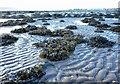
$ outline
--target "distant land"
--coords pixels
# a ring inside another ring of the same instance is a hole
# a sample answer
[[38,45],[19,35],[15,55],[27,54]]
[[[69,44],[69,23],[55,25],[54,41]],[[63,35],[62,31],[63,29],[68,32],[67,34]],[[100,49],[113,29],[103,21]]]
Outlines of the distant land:
[[[61,10],[41,10],[43,11],[47,11],[49,12],[52,11],[50,12],[55,11],[53,12],[57,11],[55,12],[64,11],[78,11],[83,12],[96,11],[100,12],[104,11],[115,12],[113,11],[118,11],[120,8],[94,8],[92,9],[75,9]],[[18,10],[14,8],[4,7],[0,7],[0,11],[42,11],[40,10]]]

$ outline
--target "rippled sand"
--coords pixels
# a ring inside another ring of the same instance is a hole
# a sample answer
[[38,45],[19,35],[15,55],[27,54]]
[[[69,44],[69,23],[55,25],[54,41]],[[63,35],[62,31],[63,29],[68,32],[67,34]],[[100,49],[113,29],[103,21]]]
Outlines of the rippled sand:
[[[27,33],[25,34],[12,34],[14,35],[18,37],[19,37],[19,39],[15,44],[8,46],[4,46],[0,47],[0,79],[1,79],[7,74],[15,73],[15,72],[26,68],[31,67],[37,64],[44,64],[43,68],[45,69],[46,73],[46,75],[39,81],[58,82],[102,82],[107,82],[118,81],[118,62],[119,62],[118,58],[118,54],[120,50],[120,46],[116,45],[118,44],[115,45],[111,48],[94,48],[90,47],[85,44],[83,44],[77,45],[75,51],[71,54],[69,58],[63,61],[56,62],[52,62],[44,60],[40,58],[39,57],[39,53],[40,53],[42,49],[40,47],[39,49],[32,46],[32,43],[38,42],[43,40],[46,39],[55,39],[51,37],[35,36],[28,35]],[[63,18],[65,21],[65,23],[60,23],[58,19],[48,21],[51,25],[47,27],[53,31],[57,29],[64,29],[66,25],[75,24],[78,28],[77,30],[73,30],[74,33],[76,34],[81,33],[79,34],[85,35],[85,38],[89,38],[93,36],[100,35],[105,37],[112,41],[119,43],[118,42],[118,37],[117,33],[115,33],[105,30],[104,33],[95,33],[94,31],[96,28],[82,23],[80,18]],[[6,33],[10,33],[11,30],[15,28],[16,27],[5,27],[5,29]],[[31,25],[35,25],[39,26],[43,23],[42,22],[38,20],[38,21],[34,23],[30,23]],[[107,19],[105,23],[115,22],[118,20]],[[1,30],[4,28],[2,27],[0,29]]]

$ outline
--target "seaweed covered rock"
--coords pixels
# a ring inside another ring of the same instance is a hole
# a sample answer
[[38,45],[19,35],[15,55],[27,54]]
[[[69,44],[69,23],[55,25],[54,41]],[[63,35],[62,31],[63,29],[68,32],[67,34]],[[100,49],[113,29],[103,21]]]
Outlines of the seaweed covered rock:
[[20,29],[15,29],[10,32],[13,33],[25,33],[29,31],[25,29],[27,28],[18,28]]
[[50,23],[43,23],[43,25],[50,25]]
[[40,27],[39,29],[31,31],[31,32],[28,33],[31,35],[41,35],[42,36],[51,35],[52,32],[44,26]]
[[42,22],[47,22],[47,20],[42,20]]
[[109,25],[107,24],[102,23],[104,24],[100,24],[96,25],[97,29],[105,29],[112,26]]
[[66,22],[64,20],[60,20],[60,22]]
[[97,14],[92,14],[91,16],[94,18],[101,18],[101,16]]
[[98,25],[102,23],[100,22],[95,20],[91,20],[88,25],[93,26],[97,26]]
[[33,25],[28,25],[26,28],[26,30],[32,31],[33,30],[37,30],[39,28]]
[[18,39],[18,38],[8,34],[4,34],[0,35],[0,46],[5,46],[15,43]]
[[99,36],[95,36],[97,37],[91,37],[88,42],[88,46],[89,45],[92,47],[104,48],[107,47],[112,47],[115,43],[108,40],[107,39],[107,38]]
[[66,29],[77,29],[77,26],[73,25],[68,25],[70,26],[66,26]]
[[73,17],[79,18],[81,15],[79,14],[73,14]]
[[95,26],[99,24],[101,24],[101,22],[97,21],[93,18],[86,18],[82,20],[80,20],[84,23],[89,23],[90,26]]
[[16,20],[15,24],[16,22],[16,24],[13,25],[24,25],[28,23],[22,20]]
[[37,27],[35,26],[28,25],[27,27],[23,28],[15,29],[10,32],[12,33],[25,33],[33,30],[37,30]]
[[73,35],[73,32],[69,30],[60,29],[60,30],[53,31],[51,35],[52,36],[62,36],[69,35]]
[[116,22],[118,23],[112,23],[115,25],[120,25],[120,22]]
[[100,29],[97,29],[93,32],[99,33],[103,33],[104,31]]
[[32,19],[34,18],[27,17],[25,18],[21,21],[30,22],[34,22],[36,21]]
[[[84,23],[89,23],[90,19],[91,18],[85,18],[82,20],[80,20]],[[94,18],[93,20],[95,20]]]
[[25,81],[35,79],[40,79],[43,75],[44,77],[45,73],[41,65],[36,65],[36,66],[28,68],[27,69],[16,72],[16,77],[17,79],[15,80],[19,81],[23,81],[24,80]]
[[47,36],[45,35],[49,36],[53,36],[53,37],[57,36],[61,36],[62,37],[68,35],[73,35],[73,32],[69,30],[60,29],[60,30],[53,31],[53,32],[45,27],[46,26],[42,26],[42,27],[36,30],[34,30],[28,33],[31,35],[36,35]]
[[27,24],[27,22],[34,22],[36,21],[31,18],[25,18],[22,20],[9,20],[5,22],[0,22],[0,26],[10,26],[23,25]]
[[106,14],[105,17],[106,18],[114,18],[114,15],[110,14]]
[[48,13],[43,13],[45,14],[42,14],[39,16],[43,18],[47,17],[51,17],[52,16]]
[[120,32],[120,26],[113,26],[115,27],[111,27],[110,30],[114,32]]
[[103,18],[99,18],[99,21],[105,21],[105,19]]
[[[69,57],[70,53],[74,51],[77,44],[79,44],[85,42],[85,39],[84,41],[83,36],[79,35],[72,35],[70,36],[66,36],[60,39],[56,39],[49,42],[44,43],[42,44],[43,50],[40,54],[39,56],[42,58],[45,58],[51,61],[59,61],[67,59]],[[38,43],[37,42],[37,46],[40,45],[41,47],[41,42],[40,44]]]
[[52,14],[52,17],[57,18],[61,18],[65,17],[61,14],[60,14],[54,13],[56,14]]
[[2,27],[3,26],[11,26],[22,25],[27,24],[25,21],[19,20],[14,21],[16,20],[9,20],[5,22],[0,22],[0,26]]

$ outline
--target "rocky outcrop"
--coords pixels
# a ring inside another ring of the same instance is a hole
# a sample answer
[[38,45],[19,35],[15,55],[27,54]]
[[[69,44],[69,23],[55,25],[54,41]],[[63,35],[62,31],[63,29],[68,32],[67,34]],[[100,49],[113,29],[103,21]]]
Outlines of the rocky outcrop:
[[8,34],[4,34],[0,35],[0,46],[5,46],[15,43],[18,39],[18,38]]
[[91,17],[96,18],[101,18],[101,16],[97,14],[92,14]]
[[44,26],[40,27],[39,29],[31,31],[31,32],[28,33],[31,35],[39,35],[44,36],[53,34],[52,33],[52,32]]
[[100,24],[96,25],[97,29],[107,29],[108,27],[112,27],[110,25],[106,24],[102,23],[104,24]]
[[35,26],[28,25],[27,27],[23,28],[16,29],[11,31],[11,33],[25,33],[33,30],[37,30],[37,27]]
[[19,20],[14,21],[16,20],[9,20],[5,22],[0,22],[0,27],[5,26],[11,26],[22,25],[27,24],[25,21]]
[[61,18],[65,17],[61,14],[58,14],[56,13],[51,15],[53,16],[51,17],[56,18]]
[[69,30],[60,29],[60,30],[53,31],[51,35],[52,36],[64,36],[69,35],[73,35],[73,32]]
[[27,22],[31,23],[29,22],[34,22],[36,21],[31,18],[25,18],[22,20],[9,20],[5,22],[0,22],[0,27],[5,26],[10,26],[23,25],[27,24]]
[[36,66],[28,68],[27,69],[16,72],[16,80],[17,82],[31,80],[32,82],[32,79],[40,79],[43,75],[44,77],[45,73],[41,65],[36,65]]
[[82,38],[84,37],[80,35],[73,35],[69,36],[66,36],[60,39],[56,39],[49,42],[39,43],[35,43],[34,45],[38,47],[43,47],[43,51],[41,52],[39,56],[42,58],[45,58],[51,61],[59,61],[67,59],[69,57],[70,53],[74,51],[77,44],[79,44],[84,42],[86,41]]
[[120,32],[120,26],[114,26],[110,28],[111,31],[116,32]]
[[114,15],[108,14],[107,15],[106,13],[105,18],[114,18]]
[[73,25],[68,25],[70,26],[66,26],[66,29],[77,29],[77,26]]
[[31,35],[36,35],[47,36],[45,35],[54,37],[57,36],[61,36],[62,37],[68,35],[73,35],[73,32],[69,30],[59,29],[61,30],[52,31],[48,29],[44,26],[42,26],[42,27],[36,30],[34,30],[28,33]]
[[89,45],[92,47],[104,48],[107,47],[112,47],[115,43],[108,40],[107,39],[107,38],[99,36],[95,36],[97,37],[91,37],[88,42],[88,46]]
[[98,29],[97,29],[93,32],[99,33],[103,33],[105,31]]
[[66,22],[64,20],[60,20],[60,22]]
[[34,22],[36,21],[32,19],[34,18],[26,17],[28,18],[25,18],[21,21],[30,22]]
[[45,14],[41,14],[40,17],[44,18],[45,17],[50,17],[52,16],[48,13],[43,13]]
[[86,18],[80,21],[84,22],[82,23],[87,23],[91,26],[95,26],[99,24],[101,24],[101,22],[97,21],[93,18]]
[[95,20],[91,20],[89,23],[90,26],[96,26],[102,23],[100,22]]
[[100,19],[99,17],[99,21],[105,21],[105,19],[101,17]]
[[50,25],[50,23],[43,23],[43,25]]
[[120,22],[116,23],[112,23],[115,25],[120,25]]

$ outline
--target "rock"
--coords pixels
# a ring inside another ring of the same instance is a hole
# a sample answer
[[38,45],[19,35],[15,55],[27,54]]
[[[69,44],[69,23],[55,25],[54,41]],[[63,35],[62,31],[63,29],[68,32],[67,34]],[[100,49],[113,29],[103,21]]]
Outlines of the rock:
[[45,43],[41,42],[42,43],[36,43],[32,44],[33,46],[38,47],[45,47]]
[[103,18],[99,18],[99,21],[105,21],[105,19]]
[[104,18],[114,18],[114,16],[110,14],[108,14],[104,16],[106,17]]
[[37,35],[46,36],[46,35],[54,37],[57,36],[61,36],[62,37],[68,35],[73,35],[73,32],[69,30],[65,30],[63,29],[57,30],[52,32],[44,26],[43,27],[38,29],[39,30],[35,30],[28,33],[31,35]]
[[111,31],[116,32],[120,32],[120,26],[114,26],[110,28]]
[[80,21],[84,22],[82,23],[89,23],[89,18],[86,18]]
[[36,66],[28,68],[27,69],[16,72],[17,81],[24,80],[24,81],[32,79],[32,78],[39,79],[44,75],[45,75],[45,72],[43,70],[41,65],[36,65]]
[[73,35],[73,32],[69,30],[60,29],[60,30],[53,31],[51,36],[62,36],[69,35]]
[[34,18],[26,17],[28,18],[25,18],[21,21],[30,22],[34,22],[36,21],[32,19]]
[[37,27],[32,25],[28,25],[26,28],[26,30],[30,31],[34,30],[37,30],[39,28]]
[[100,29],[98,28],[102,29],[110,27],[112,27],[108,25],[103,23],[104,24],[100,24],[96,25],[97,28]]
[[63,15],[61,14],[52,14],[52,17],[57,18],[63,18]]
[[42,26],[42,27],[36,30],[34,30],[28,33],[31,35],[41,35],[42,36],[51,35],[52,32],[44,26]]
[[0,46],[5,46],[15,43],[18,39],[18,38],[8,34],[4,34],[0,35]]
[[43,13],[45,14],[41,14],[40,17],[44,18],[45,17],[50,17],[52,16],[48,13]]
[[[79,35],[72,35],[68,36],[64,36],[63,38],[59,39],[55,39],[49,42],[45,43],[44,44],[43,50],[40,54],[39,56],[42,58],[45,58],[51,61],[59,61],[67,59],[69,57],[70,53],[74,51],[77,44],[79,44],[85,42],[85,39],[84,41],[83,36]],[[39,44],[38,42],[38,44],[37,47]],[[41,47],[41,44],[40,45]]]
[[12,15],[11,18],[17,19],[26,18],[26,16],[24,15]]
[[112,23],[115,25],[120,25],[119,21],[118,23]]
[[73,25],[70,25],[65,28],[67,29],[77,29],[77,26]]
[[66,13],[62,16],[67,17],[72,17],[71,14]]
[[42,22],[47,22],[47,20],[42,20]]
[[14,26],[19,25],[23,25],[27,24],[27,22],[23,20],[9,20],[5,22],[0,22],[0,26],[2,27],[3,26]]
[[84,23],[89,23],[90,26],[95,26],[101,23],[102,22],[97,21],[93,18],[86,18],[82,20],[80,20]]
[[80,16],[80,14],[74,14],[73,17],[79,18]]
[[99,33],[103,33],[105,31],[101,30],[97,30],[99,29],[95,30],[94,32]]
[[40,13],[35,13],[30,16],[33,18],[41,18],[41,17]]
[[66,22],[64,20],[60,20],[60,22]]
[[27,22],[19,20],[16,20],[17,24],[16,22],[16,25],[23,25],[27,24]]
[[11,33],[25,33],[33,30],[37,30],[37,28],[38,27],[29,25],[25,28],[21,28],[12,30]]
[[12,30],[11,33],[25,33],[29,31],[24,28],[20,28],[18,29]]
[[43,23],[43,25],[50,25],[50,23]]
[[96,14],[92,14],[92,16],[91,14],[92,18],[100,18],[102,17]]
[[98,21],[90,21],[89,24],[91,26],[96,26],[102,23]]
[[112,47],[115,43],[107,40],[107,38],[99,36],[95,36],[97,37],[91,37],[88,42],[88,46],[89,45],[92,47],[104,48],[105,47]]

